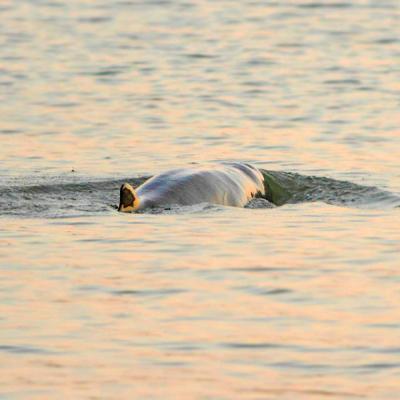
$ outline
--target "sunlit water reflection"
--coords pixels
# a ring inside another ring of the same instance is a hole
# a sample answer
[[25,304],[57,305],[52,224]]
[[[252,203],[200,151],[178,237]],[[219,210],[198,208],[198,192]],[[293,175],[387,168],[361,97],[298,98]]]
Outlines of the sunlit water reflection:
[[[154,1],[80,2],[46,1],[6,2],[1,2],[0,55],[0,208],[0,396],[7,398],[271,398],[293,399],[348,398],[395,399],[400,390],[399,199],[400,188],[399,75],[399,4],[396,0],[373,1],[199,2]],[[267,171],[279,207],[259,209],[201,206],[164,213],[121,215],[113,207],[118,201],[118,187],[126,179],[136,184],[159,171],[192,163],[225,160],[250,162]]]

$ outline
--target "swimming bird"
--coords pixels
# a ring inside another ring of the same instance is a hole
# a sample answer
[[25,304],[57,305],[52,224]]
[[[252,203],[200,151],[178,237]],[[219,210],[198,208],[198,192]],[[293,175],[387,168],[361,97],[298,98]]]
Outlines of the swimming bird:
[[206,203],[238,207],[244,207],[253,197],[261,197],[265,195],[264,178],[261,172],[255,167],[248,164],[235,162],[237,163],[224,163],[213,166],[198,166],[176,169],[164,172],[151,178],[135,189],[128,183],[124,183],[120,189],[120,202],[118,211],[125,212],[132,212],[149,208],[156,208],[174,205],[193,205],[201,203]]

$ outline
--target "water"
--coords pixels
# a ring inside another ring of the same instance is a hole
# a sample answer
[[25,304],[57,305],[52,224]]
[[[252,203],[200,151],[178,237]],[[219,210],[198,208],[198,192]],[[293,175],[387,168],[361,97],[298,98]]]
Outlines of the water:
[[[301,399],[342,398],[397,399],[400,388],[399,303],[400,202],[399,59],[399,2],[395,0],[226,2],[194,1],[5,1],[0,4],[0,343],[0,398],[219,398]],[[154,214],[121,214],[115,211],[121,182],[141,183],[145,178],[169,168],[224,160],[249,162],[263,169],[275,208],[236,208],[202,205]]]

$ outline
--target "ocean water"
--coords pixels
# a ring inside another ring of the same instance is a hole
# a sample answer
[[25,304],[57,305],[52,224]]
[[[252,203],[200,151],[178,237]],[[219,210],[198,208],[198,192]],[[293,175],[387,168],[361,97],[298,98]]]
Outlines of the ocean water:
[[[96,399],[147,398],[158,399],[398,399],[400,391],[400,38],[400,3],[396,0],[348,0],[224,1],[122,0],[118,1],[2,0],[0,10],[0,399]],[[195,163],[215,163],[223,161],[249,162],[263,170],[272,207],[231,208],[203,204],[156,213],[124,214],[116,212],[121,182],[137,185],[158,172]]]

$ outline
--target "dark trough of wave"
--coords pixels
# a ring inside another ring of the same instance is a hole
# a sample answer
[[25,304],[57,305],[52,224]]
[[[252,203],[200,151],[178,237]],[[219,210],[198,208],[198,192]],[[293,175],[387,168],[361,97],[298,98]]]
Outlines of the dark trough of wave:
[[[51,182],[35,184],[26,184],[26,177],[21,185],[17,180],[7,185],[0,185],[0,215],[11,215],[29,217],[65,217],[113,212],[119,199],[119,188],[121,184],[127,181],[136,187],[150,177],[116,179],[114,180],[82,181],[69,182],[64,178],[56,179],[52,178]],[[329,204],[359,208],[370,208],[379,209],[400,207],[400,196],[380,189],[376,187],[359,185],[350,182],[321,177],[309,176],[288,172],[262,170],[265,177],[267,195],[266,199],[277,206],[308,202],[324,202]]]

